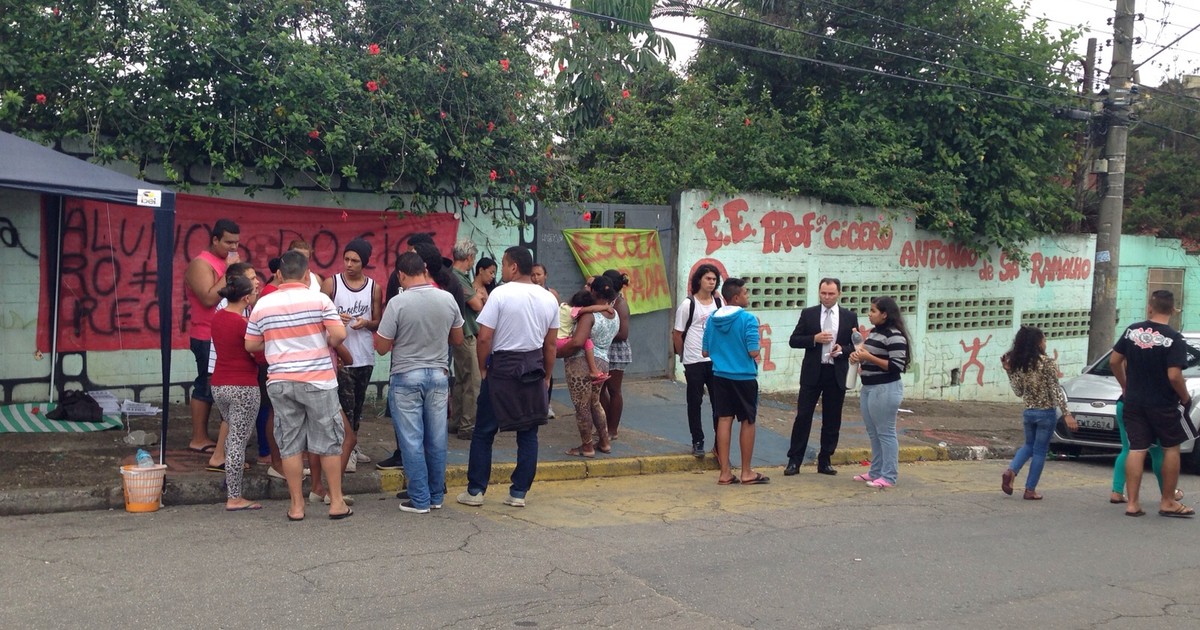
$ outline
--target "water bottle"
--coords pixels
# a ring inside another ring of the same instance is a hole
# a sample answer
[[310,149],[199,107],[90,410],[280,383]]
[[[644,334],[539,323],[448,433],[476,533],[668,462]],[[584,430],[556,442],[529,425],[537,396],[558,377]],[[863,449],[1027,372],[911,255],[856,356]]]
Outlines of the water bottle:
[[139,468],[149,468],[153,467],[155,463],[153,458],[148,452],[143,449],[138,449],[136,456],[137,466]]

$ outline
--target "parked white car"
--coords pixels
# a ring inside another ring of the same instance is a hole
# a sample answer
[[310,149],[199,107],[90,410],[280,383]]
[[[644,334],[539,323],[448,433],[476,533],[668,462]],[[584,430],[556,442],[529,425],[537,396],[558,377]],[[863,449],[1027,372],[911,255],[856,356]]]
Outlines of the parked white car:
[[[1122,393],[1109,365],[1109,352],[1103,357],[1085,369],[1081,375],[1061,381],[1068,403],[1068,407],[1074,415],[1079,426],[1078,431],[1070,431],[1059,416],[1051,443],[1059,445],[1057,451],[1069,450],[1076,453],[1087,451],[1116,452],[1122,448],[1116,422],[1116,400]],[[1188,363],[1183,373],[1190,392],[1195,396],[1200,395],[1200,332],[1183,332],[1188,344]],[[1200,449],[1196,445],[1197,439],[1181,444],[1183,466],[1193,472],[1200,472]],[[1193,427],[1200,421],[1200,405],[1193,405],[1191,412]]]

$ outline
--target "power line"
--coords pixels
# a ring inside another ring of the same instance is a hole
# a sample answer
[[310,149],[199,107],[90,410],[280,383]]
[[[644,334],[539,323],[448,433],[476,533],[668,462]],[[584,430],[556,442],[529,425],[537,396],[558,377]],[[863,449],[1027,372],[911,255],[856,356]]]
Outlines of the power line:
[[760,25],[773,29],[796,33],[830,42],[842,44],[862,49],[878,52],[921,63],[930,64],[1019,85],[1023,87],[1046,91],[1059,96],[1065,96],[1073,98],[1082,98],[1080,95],[1055,88],[1033,84],[988,73],[941,62],[920,58],[884,49],[848,41],[779,24],[748,16],[728,12],[717,9],[694,5],[686,0],[678,0],[678,3],[687,8],[697,9],[711,13]]
[[1181,131],[1162,125],[1141,119],[1140,123],[1166,131],[1188,137],[1198,141],[1200,141],[1200,136]]
[[[539,0],[517,0],[522,3],[552,11],[562,12],[634,27],[638,29],[682,37],[714,45],[760,53],[833,68],[840,70],[877,76],[946,89],[957,89],[1002,99],[1024,102],[1034,102],[1051,107],[1059,105],[1024,96],[996,93],[967,85],[924,80],[872,69],[812,58],[786,52],[769,50],[756,46],[694,34],[671,30],[654,25],[601,14],[576,8],[558,6]],[[1078,95],[1071,95],[1076,98],[1083,98]]]
[[1165,46],[1134,66],[1133,69],[1136,70],[1159,54],[1195,31],[1200,28],[1200,23],[1199,23],[1187,31]]

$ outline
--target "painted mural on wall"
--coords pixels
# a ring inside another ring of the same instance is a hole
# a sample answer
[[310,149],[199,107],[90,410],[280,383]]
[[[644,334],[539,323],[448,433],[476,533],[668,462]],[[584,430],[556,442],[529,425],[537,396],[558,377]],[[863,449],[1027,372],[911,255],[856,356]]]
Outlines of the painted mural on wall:
[[[914,227],[910,217],[890,221],[876,210],[825,204],[810,198],[786,198],[749,194],[721,197],[702,191],[687,191],[680,198],[678,273],[680,287],[701,262],[715,264],[725,276],[737,275],[760,287],[758,315],[764,346],[769,343],[772,329],[784,336],[771,347],[770,359],[760,363],[760,386],[767,391],[796,390],[803,351],[787,347],[786,335],[795,325],[801,306],[817,305],[817,286],[822,277],[836,277],[856,294],[860,321],[866,323],[867,298],[907,291],[906,323],[913,338],[912,364],[904,379],[910,398],[1009,400],[1012,396],[998,357],[1008,348],[1025,312],[1042,313],[1086,308],[1090,301],[1095,237],[1084,235],[1045,237],[1028,245],[1029,261],[1024,267],[995,251],[984,256]],[[1051,350],[1069,374],[1085,363],[1086,336],[1067,336],[1050,340]],[[798,294],[776,299],[790,279]],[[931,304],[940,312],[931,318]],[[995,300],[1004,304],[996,314]]]
[[[150,216],[144,209],[86,200],[68,199],[63,210],[58,340],[59,351],[142,349],[159,346],[154,242]],[[177,201],[174,272],[175,297],[172,348],[188,348],[187,328],[190,314],[182,293],[183,277],[190,260],[208,247],[211,226],[220,218],[232,218],[240,227],[239,259],[252,263],[264,278],[269,275],[268,260],[279,255],[295,239],[305,240],[313,246],[312,269],[326,277],[341,270],[342,247],[353,238],[361,236],[372,242],[376,252],[367,270],[368,275],[384,280],[409,236],[418,232],[431,232],[442,251],[448,251],[456,236],[458,223],[452,215],[437,214],[399,219],[394,214],[283,206],[179,195]],[[43,283],[38,330],[38,349],[44,352],[50,351],[52,283]],[[55,261],[42,259],[43,278],[53,277]]]

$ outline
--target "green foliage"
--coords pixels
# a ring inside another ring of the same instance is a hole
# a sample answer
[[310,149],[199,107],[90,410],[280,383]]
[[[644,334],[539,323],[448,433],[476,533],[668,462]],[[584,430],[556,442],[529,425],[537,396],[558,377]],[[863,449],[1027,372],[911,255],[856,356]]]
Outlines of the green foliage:
[[[935,0],[919,4],[874,0],[853,3],[861,12],[838,9],[824,2],[733,2],[727,11],[840,40],[822,39],[701,10],[711,37],[893,74],[1018,97],[1013,101],[966,90],[922,85],[749,51],[703,44],[689,69],[689,80],[662,106],[636,88],[632,102],[614,104],[613,123],[581,135],[574,149],[574,176],[564,185],[594,201],[662,201],[681,187],[813,195],[832,202],[867,205],[916,213],[918,225],[982,251],[995,244],[1019,259],[1023,243],[1060,225],[1074,215],[1068,190],[1056,178],[1065,172],[1073,154],[1072,123],[1053,118],[1051,105],[1071,102],[1033,85],[1072,91],[1070,80],[1054,69],[1066,61],[1073,32],[1054,38],[1040,27],[1024,30],[1021,15],[1004,0]],[[985,50],[879,20],[868,13],[982,45]],[[942,65],[894,56],[862,47],[886,49]]]
[[[413,192],[413,211],[428,209],[439,195],[528,197],[530,187],[548,176],[552,166],[544,153],[554,137],[542,119],[551,97],[541,78],[549,73],[544,60],[556,25],[516,0],[465,3],[430,0],[369,0],[364,2],[265,0],[249,3],[226,0],[185,0],[137,3],[69,0],[52,9],[43,3],[18,0],[0,23],[0,127],[45,139],[86,136],[101,160],[125,159],[144,165],[158,163],[178,182],[186,186],[189,169],[208,164],[226,181],[247,179],[338,188],[340,178],[353,179],[358,186],[384,193]],[[393,206],[402,210],[402,197],[394,196]]]
[[1127,147],[1126,204],[1122,231],[1183,239],[1194,245],[1200,239],[1200,154],[1200,141],[1162,128],[1172,129],[1194,136],[1200,136],[1200,110],[1200,101],[1175,96],[1183,91],[1179,80],[1171,80],[1145,97],[1139,116],[1142,123],[1135,123],[1130,132]]

